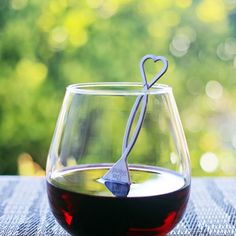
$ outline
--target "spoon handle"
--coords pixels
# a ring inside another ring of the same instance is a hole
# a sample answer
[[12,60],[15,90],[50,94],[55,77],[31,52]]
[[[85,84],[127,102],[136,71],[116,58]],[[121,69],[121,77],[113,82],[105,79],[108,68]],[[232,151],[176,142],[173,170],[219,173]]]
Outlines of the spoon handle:
[[[127,123],[123,140],[122,151],[123,155],[124,153],[126,154],[127,153],[127,156],[126,156],[122,155],[123,156],[127,159],[127,158],[136,141],[140,131],[144,118],[148,101],[148,95],[146,94],[144,95],[139,95],[136,100],[131,110]],[[144,87],[144,91],[146,91],[154,85],[166,71],[168,67],[168,61],[162,56],[158,56],[150,55],[150,54],[143,57],[140,62],[140,70],[143,82]],[[146,77],[145,71],[144,68],[144,64],[148,59],[152,59],[154,62],[161,61],[162,61],[163,65],[163,66],[160,72],[148,83]],[[134,120],[142,99],[145,97],[142,104],[142,108],[136,128],[132,137],[129,144],[128,143],[129,138],[131,130]],[[128,149],[127,151],[125,150]]]

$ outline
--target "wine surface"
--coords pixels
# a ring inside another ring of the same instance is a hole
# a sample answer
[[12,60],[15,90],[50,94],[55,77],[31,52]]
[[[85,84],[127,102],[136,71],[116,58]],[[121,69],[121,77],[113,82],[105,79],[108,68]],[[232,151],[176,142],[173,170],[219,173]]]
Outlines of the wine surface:
[[107,172],[109,166],[86,166],[75,168],[67,169],[58,172],[54,172],[50,179],[47,180],[47,188],[50,205],[53,213],[60,224],[70,233],[74,235],[85,236],[90,236],[94,235],[101,236],[151,236],[164,235],[170,231],[180,220],[186,207],[189,196],[189,191],[190,187],[181,176],[174,172],[165,169],[151,168],[143,166],[130,167],[130,174],[132,182],[129,193],[127,197],[115,197],[106,187],[100,178]]

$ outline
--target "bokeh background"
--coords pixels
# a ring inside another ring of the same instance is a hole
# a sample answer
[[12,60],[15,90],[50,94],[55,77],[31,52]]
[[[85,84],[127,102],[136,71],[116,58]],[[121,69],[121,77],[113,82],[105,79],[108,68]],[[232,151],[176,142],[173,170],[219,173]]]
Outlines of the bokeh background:
[[[175,95],[190,151],[192,164],[192,172],[193,176],[206,175],[236,175],[236,169],[236,0],[94,0],[0,0],[0,174],[43,175],[48,151],[57,118],[67,84],[82,82],[109,81],[141,81],[139,69],[139,61],[143,55],[151,53],[165,56],[169,61],[169,70],[160,81],[173,87]],[[150,78],[153,71],[149,70]]]

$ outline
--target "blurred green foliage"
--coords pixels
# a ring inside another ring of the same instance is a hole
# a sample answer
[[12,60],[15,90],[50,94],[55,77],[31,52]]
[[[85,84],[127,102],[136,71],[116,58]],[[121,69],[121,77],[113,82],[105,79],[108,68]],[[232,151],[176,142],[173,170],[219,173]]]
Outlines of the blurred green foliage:
[[[172,85],[189,146],[191,156],[193,175],[236,175],[236,117],[235,108],[236,82],[235,78],[236,66],[236,0],[201,0],[197,1],[185,0],[89,0],[85,1],[67,0],[0,0],[0,163],[0,174],[16,174],[18,170],[17,160],[24,152],[31,156],[35,162],[44,168],[49,147],[59,110],[64,96],[65,88],[68,84],[82,82],[107,81],[141,81],[138,65],[140,60],[143,55],[150,53],[167,57],[169,61],[169,70],[160,82]],[[149,78],[157,71],[150,65]]]

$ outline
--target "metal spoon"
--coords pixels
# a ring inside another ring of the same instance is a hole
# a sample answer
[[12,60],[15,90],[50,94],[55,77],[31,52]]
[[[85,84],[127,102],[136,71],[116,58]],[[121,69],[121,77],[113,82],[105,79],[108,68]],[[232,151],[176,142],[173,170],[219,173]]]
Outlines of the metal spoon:
[[[122,153],[121,157],[110,169],[102,178],[105,182],[105,186],[116,196],[120,197],[124,197],[128,195],[131,183],[128,166],[127,160],[128,156],[134,145],[137,139],[143,123],[145,115],[148,102],[148,96],[147,92],[160,78],[166,71],[168,67],[168,62],[163,56],[146,55],[141,59],[140,64],[140,70],[143,82],[144,88],[143,90],[144,94],[138,96],[131,110],[127,123],[123,140]],[[162,61],[163,65],[161,71],[152,79],[150,83],[147,82],[146,75],[144,69],[144,63],[149,59],[151,59],[155,62]],[[128,143],[131,130],[134,120],[141,102],[142,102],[142,105],[137,124],[129,143]]]

